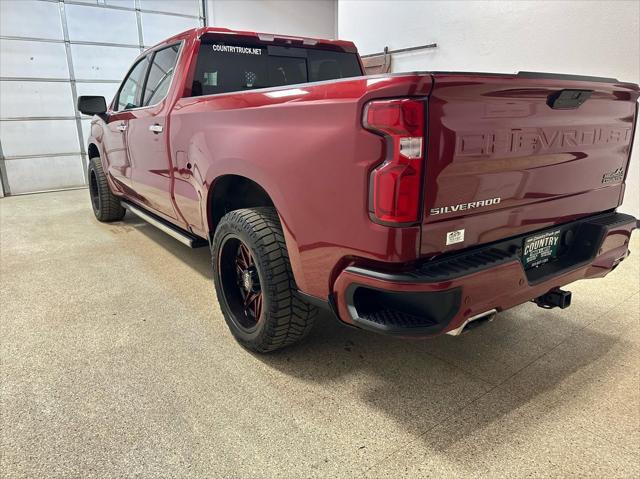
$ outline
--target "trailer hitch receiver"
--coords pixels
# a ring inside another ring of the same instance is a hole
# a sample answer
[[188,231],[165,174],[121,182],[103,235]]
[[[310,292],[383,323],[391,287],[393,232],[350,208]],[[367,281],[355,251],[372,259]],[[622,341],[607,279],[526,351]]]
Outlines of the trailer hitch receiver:
[[572,293],[569,291],[565,291],[559,288],[554,288],[545,294],[533,300],[538,306],[547,309],[551,309],[557,307],[564,309],[571,305],[571,299]]

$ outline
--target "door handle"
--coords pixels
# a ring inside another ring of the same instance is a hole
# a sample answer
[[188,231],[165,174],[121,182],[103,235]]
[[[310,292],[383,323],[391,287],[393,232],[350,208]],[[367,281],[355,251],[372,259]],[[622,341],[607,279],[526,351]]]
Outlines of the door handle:
[[149,126],[149,131],[153,132],[154,134],[158,134],[162,132],[163,130],[163,126],[159,124],[154,124]]
[[118,130],[122,132],[126,131],[127,127],[127,124],[123,122],[124,123],[120,123],[117,127]]

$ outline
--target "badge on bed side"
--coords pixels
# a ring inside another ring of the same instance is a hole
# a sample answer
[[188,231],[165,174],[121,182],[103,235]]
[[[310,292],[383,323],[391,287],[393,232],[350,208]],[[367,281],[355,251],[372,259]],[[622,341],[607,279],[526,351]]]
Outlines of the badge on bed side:
[[460,230],[450,231],[452,232],[447,232],[446,239],[446,245],[449,245],[463,242],[464,240],[465,229],[461,229]]

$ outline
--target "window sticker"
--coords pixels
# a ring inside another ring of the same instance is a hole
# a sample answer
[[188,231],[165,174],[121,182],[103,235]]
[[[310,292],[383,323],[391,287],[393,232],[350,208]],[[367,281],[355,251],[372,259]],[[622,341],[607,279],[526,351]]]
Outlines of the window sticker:
[[216,86],[218,85],[217,76],[218,78],[218,73],[219,72],[216,71],[212,72],[204,72],[203,74],[204,80],[204,84],[210,86]]
[[247,47],[233,46],[217,44],[213,44],[212,47],[213,51],[219,52],[244,54],[251,55],[262,55],[262,49],[260,48]]

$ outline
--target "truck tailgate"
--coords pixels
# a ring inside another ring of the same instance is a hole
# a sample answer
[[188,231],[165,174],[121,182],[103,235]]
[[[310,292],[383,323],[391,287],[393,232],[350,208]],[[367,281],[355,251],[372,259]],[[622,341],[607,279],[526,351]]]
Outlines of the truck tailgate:
[[524,73],[511,75],[435,73],[432,93],[429,100],[425,185],[424,192],[425,205],[422,227],[421,255],[427,256],[506,238],[615,208],[621,202],[637,112],[638,85],[613,80]]

